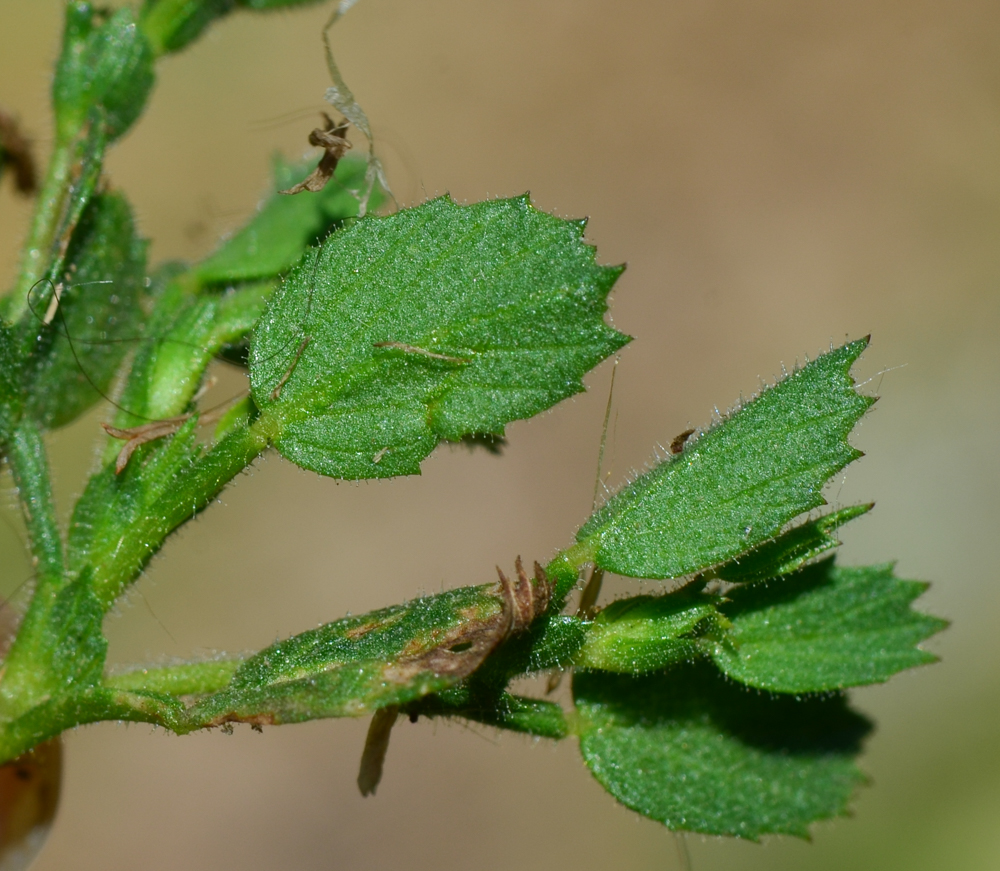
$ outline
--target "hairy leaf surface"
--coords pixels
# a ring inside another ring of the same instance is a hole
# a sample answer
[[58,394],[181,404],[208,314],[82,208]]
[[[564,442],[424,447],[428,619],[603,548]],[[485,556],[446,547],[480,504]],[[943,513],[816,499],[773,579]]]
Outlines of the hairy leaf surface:
[[495,586],[467,587],[356,617],[342,619],[278,643],[253,656],[238,668],[229,687],[197,703],[188,714],[192,729],[234,721],[267,724],[296,722],[325,717],[359,716],[390,704],[403,704],[452,686],[466,676],[464,659],[478,629],[487,634],[501,615],[502,605]]
[[457,440],[472,433],[502,434],[506,422],[529,417],[582,389],[581,376],[628,340],[603,322],[607,294],[622,269],[595,265],[593,249],[582,242],[583,223],[561,220],[537,211],[525,197],[461,206],[444,197],[385,218],[365,218],[330,236],[321,248],[309,252],[276,293],[254,333],[249,361],[254,402],[275,421],[277,450],[298,465],[331,476],[354,479],[418,473],[420,463],[441,439]]
[[849,370],[868,343],[864,338],[823,355],[775,384],[613,497],[581,529],[576,538],[595,547],[597,565],[621,575],[645,578],[675,578],[733,559],[771,539],[796,516],[824,504],[821,489],[832,475],[862,454],[846,441],[849,431],[874,400],[856,393]]
[[709,665],[677,667],[666,673],[639,677],[592,672],[575,674],[573,688],[578,712],[581,749],[585,761],[597,780],[624,805],[673,829],[756,840],[767,833],[806,836],[811,822],[844,814],[853,791],[865,780],[853,762],[870,724],[848,708],[843,697],[798,699],[752,693],[726,681]]
[[736,589],[729,594],[731,601],[720,608],[732,622],[729,645],[716,647],[713,659],[730,677],[755,687],[785,693],[818,692],[880,682],[905,669],[935,661],[936,657],[916,645],[947,626],[945,621],[912,610],[911,603],[926,590],[926,583],[896,579],[891,564],[856,568],[836,567],[831,558],[784,579]]

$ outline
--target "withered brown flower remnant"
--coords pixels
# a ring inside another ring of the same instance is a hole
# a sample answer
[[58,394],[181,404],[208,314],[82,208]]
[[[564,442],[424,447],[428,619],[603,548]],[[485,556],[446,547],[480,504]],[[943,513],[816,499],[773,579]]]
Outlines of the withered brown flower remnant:
[[[534,578],[529,578],[519,557],[515,560],[516,576],[512,581],[497,567],[502,605],[500,611],[488,619],[471,620],[455,628],[429,649],[399,659],[385,671],[386,680],[404,683],[427,671],[460,679],[468,678],[504,640],[525,630],[547,610],[554,586],[538,562],[534,563]],[[389,705],[376,711],[370,724],[357,781],[362,796],[374,794],[381,779],[391,731],[400,710],[399,705]]]
[[333,176],[339,161],[351,147],[351,143],[346,139],[346,133],[350,123],[346,121],[335,122],[327,114],[323,113],[326,124],[324,128],[315,128],[309,135],[308,140],[311,145],[323,148],[325,152],[315,170],[301,182],[288,189],[279,192],[283,194],[295,194],[305,191],[317,192],[323,189],[327,183]]

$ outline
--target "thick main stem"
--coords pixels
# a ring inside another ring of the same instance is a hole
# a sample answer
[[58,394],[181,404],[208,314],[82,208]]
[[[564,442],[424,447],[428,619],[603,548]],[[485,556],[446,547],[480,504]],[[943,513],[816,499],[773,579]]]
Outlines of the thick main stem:
[[34,591],[29,608],[3,666],[3,679],[0,683],[0,718],[7,718],[33,705],[44,691],[45,676],[37,666],[38,654],[45,648],[48,620],[58,592],[64,582],[64,560],[62,539],[55,515],[47,455],[38,425],[26,418],[20,421],[7,447],[7,460],[17,487],[27,530],[35,575]]

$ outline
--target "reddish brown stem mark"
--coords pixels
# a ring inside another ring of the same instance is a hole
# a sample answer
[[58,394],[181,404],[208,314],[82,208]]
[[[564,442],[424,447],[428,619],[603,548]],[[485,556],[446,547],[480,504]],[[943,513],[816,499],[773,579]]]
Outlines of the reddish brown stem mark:
[[[184,423],[192,417],[194,412],[175,417],[152,421],[146,424],[131,428],[118,428],[106,423],[101,424],[103,428],[111,437],[126,441],[116,458],[116,474],[120,474],[126,467],[131,456],[137,448],[144,444],[176,433]],[[199,415],[199,425],[208,425],[219,419],[233,400],[230,399]],[[209,384],[195,395],[195,400],[213,385]]]
[[133,428],[121,429],[102,422],[102,427],[113,438],[125,440],[125,444],[121,449],[117,457],[115,470],[118,475],[125,469],[131,456],[141,445],[176,433],[179,429],[192,415],[186,414],[180,416],[156,421]]
[[311,337],[307,336],[301,342],[293,360],[271,393],[270,398],[272,402],[278,399],[283,388],[293,373],[307,345],[309,344]]
[[517,574],[513,582],[498,568],[502,605],[500,612],[485,620],[472,619],[448,631],[431,649],[402,656],[384,671],[386,680],[406,684],[420,674],[428,671],[440,676],[451,676],[460,680],[471,675],[504,640],[527,629],[535,619],[545,612],[550,601],[553,587],[541,566],[536,561],[534,580],[528,578],[519,556],[515,563]]
[[383,342],[374,343],[373,347],[378,348],[382,348],[395,349],[410,353],[416,354],[430,358],[455,363],[466,364],[472,361],[470,359],[451,356],[432,352],[425,349],[402,342],[387,341]]

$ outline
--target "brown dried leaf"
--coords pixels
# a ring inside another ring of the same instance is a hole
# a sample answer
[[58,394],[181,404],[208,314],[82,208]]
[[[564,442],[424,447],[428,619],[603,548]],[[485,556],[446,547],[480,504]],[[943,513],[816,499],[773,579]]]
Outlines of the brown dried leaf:
[[291,195],[306,191],[317,192],[323,189],[334,174],[339,161],[351,147],[351,143],[344,137],[349,126],[348,121],[334,122],[326,113],[322,113],[327,123],[324,128],[315,128],[309,135],[308,140],[310,144],[324,149],[324,154],[315,170],[301,182],[288,189],[280,191],[281,194]]

